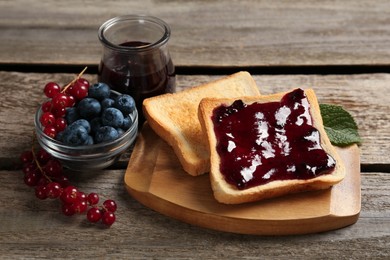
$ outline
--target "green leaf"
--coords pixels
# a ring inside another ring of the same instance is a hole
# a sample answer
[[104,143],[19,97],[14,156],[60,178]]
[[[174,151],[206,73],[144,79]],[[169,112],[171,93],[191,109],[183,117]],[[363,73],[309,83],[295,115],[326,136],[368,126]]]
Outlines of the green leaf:
[[320,109],[323,120],[324,127],[326,132],[332,144],[336,146],[347,146],[355,143],[359,144],[361,143],[361,139],[358,132],[358,128],[356,123],[351,115],[345,110],[341,106],[326,104],[320,104]]

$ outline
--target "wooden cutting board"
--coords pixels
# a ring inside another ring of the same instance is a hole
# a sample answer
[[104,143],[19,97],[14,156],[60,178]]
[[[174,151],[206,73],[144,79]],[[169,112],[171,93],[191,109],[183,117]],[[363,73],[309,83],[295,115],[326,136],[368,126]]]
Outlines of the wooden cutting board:
[[246,234],[269,235],[282,235],[316,233],[341,228],[355,223],[359,216],[361,205],[360,180],[360,157],[359,148],[355,145],[345,148],[337,148],[347,168],[346,178],[340,183],[327,190],[300,193],[263,201],[236,205],[227,205],[219,203],[214,199],[208,174],[195,177],[189,175],[183,171],[180,164],[171,147],[154,133],[149,126],[145,124],[138,138],[124,177],[125,185],[129,193],[142,204],[160,213],[190,224],[221,231]]

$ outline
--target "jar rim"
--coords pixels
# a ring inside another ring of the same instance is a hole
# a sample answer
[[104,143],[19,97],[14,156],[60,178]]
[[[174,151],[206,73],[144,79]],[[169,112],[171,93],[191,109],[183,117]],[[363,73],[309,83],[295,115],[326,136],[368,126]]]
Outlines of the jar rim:
[[[147,15],[121,15],[123,16],[118,16],[110,19],[103,23],[100,27],[98,31],[98,35],[99,39],[105,46],[117,51],[132,52],[138,52],[147,51],[163,45],[169,40],[171,32],[170,26],[164,21],[156,17]],[[104,34],[106,30],[110,28],[114,25],[120,22],[125,22],[127,21],[146,21],[160,26],[163,28],[164,32],[161,38],[149,44],[138,46],[126,46],[120,45],[113,43],[106,38]]]

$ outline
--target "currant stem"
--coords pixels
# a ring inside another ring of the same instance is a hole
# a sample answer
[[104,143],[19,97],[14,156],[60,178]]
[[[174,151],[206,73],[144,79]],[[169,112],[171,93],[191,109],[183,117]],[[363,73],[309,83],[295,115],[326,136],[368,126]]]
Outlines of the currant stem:
[[87,66],[78,74],[79,75],[75,78],[69,83],[65,86],[63,88],[61,91],[61,93],[64,93],[74,82],[80,78],[87,69],[88,68]]
[[35,154],[34,146],[36,139],[36,135],[33,133],[32,143],[31,150],[33,156],[33,160],[34,160],[38,168],[44,177],[50,182],[52,182],[52,180],[44,173],[43,169],[40,164],[36,157],[36,152]]

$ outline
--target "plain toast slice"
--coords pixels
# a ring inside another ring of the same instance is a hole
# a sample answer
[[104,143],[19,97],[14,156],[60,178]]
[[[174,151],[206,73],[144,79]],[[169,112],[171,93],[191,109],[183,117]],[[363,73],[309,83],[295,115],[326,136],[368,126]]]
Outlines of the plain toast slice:
[[196,176],[209,172],[210,166],[209,160],[210,158],[207,141],[201,127],[198,117],[198,107],[199,103],[202,99],[207,97],[230,98],[244,96],[256,96],[260,95],[257,85],[251,75],[247,72],[239,72],[229,76],[198,86],[190,88],[180,92],[166,94],[146,99],[143,103],[143,111],[148,123],[155,132],[172,147],[175,153],[179,159],[184,170],[191,175]]
[[[224,175],[221,172],[221,158],[217,148],[217,143],[221,138],[217,139],[217,135],[214,128],[213,111],[218,107],[224,106],[229,107],[237,100],[236,98],[222,99],[214,99],[206,98],[201,101],[199,107],[199,117],[202,127],[207,134],[210,150],[210,159],[211,163],[210,178],[211,184],[215,197],[219,202],[229,204],[236,204],[260,200],[297,192],[313,190],[325,189],[341,181],[345,175],[345,167],[337,152],[331,144],[329,139],[324,129],[318,102],[314,90],[308,89],[303,91],[310,105],[309,109],[312,121],[311,125],[317,129],[320,135],[320,143],[325,152],[335,160],[335,168],[329,173],[312,177],[308,179],[271,180],[270,182],[247,188],[241,189],[237,185],[227,182]],[[279,102],[287,92],[257,97],[245,97],[240,99],[246,106],[255,103]],[[252,167],[262,167],[261,160],[265,160],[266,153],[263,157],[256,157],[256,164],[252,163]],[[236,143],[232,141],[231,145],[225,149],[230,153],[234,149],[240,149],[239,142],[235,148]],[[262,130],[256,130],[260,136],[268,138],[267,133]],[[241,170],[239,177],[247,181],[245,173]],[[230,132],[223,132],[231,138],[234,138]],[[271,177],[266,174],[261,178],[267,178]],[[244,134],[246,140],[248,134]],[[259,129],[258,126],[251,126]],[[263,141],[268,139],[258,139]],[[282,115],[281,119],[285,119]],[[243,167],[241,169],[249,169]]]

